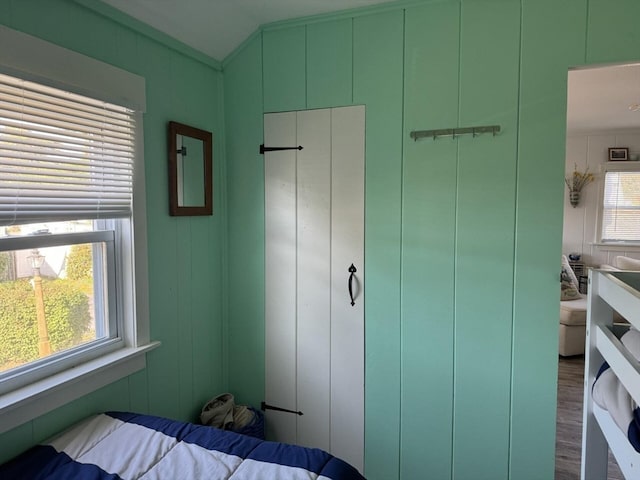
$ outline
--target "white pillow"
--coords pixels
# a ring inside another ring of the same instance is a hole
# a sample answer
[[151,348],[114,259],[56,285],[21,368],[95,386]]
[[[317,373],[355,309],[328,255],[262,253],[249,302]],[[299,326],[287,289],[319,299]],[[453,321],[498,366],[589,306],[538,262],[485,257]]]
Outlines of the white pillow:
[[640,271],[640,260],[624,256],[617,256],[615,260],[617,268],[623,270]]
[[630,328],[621,338],[621,342],[632,355],[636,360],[640,361],[640,332],[634,328]]

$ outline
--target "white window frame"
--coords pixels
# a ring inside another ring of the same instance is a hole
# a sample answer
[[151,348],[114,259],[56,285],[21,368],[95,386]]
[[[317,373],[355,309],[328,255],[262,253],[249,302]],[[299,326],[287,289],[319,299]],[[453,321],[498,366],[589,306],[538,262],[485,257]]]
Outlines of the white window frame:
[[602,237],[602,229],[604,213],[604,201],[605,177],[607,172],[640,172],[640,162],[634,161],[621,161],[619,162],[606,162],[601,167],[601,174],[599,184],[599,190],[597,210],[596,231],[596,235],[595,244],[600,247],[608,247],[612,250],[619,249],[640,248],[640,240],[636,241],[604,241]]
[[[150,342],[146,246],[147,242],[142,113],[145,108],[145,85],[144,78],[17,31],[0,25],[0,44],[13,46],[0,51],[0,72],[131,108],[136,112],[136,159],[134,163],[134,198],[132,219],[123,221],[121,226],[113,231],[113,244],[117,252],[115,270],[125,273],[115,282],[118,312],[121,319],[119,338],[96,356],[81,355],[72,360],[62,369],[0,395],[0,433],[6,431],[146,367],[146,352],[159,346],[159,342]],[[25,249],[71,239],[59,234],[48,238],[36,236],[4,243],[3,249]],[[99,231],[84,238],[93,241],[106,233]],[[84,239],[80,236],[72,239],[79,242]]]
[[[125,321],[125,317],[115,299],[121,298],[117,288],[123,281],[117,277],[124,272],[116,267],[116,254],[115,241],[117,228],[110,230],[99,230],[88,232],[65,234],[50,234],[21,237],[0,238],[0,251],[25,250],[40,249],[49,247],[97,243],[104,243],[106,247],[106,258],[101,274],[106,274],[107,292],[112,292],[106,300],[110,337],[99,339],[83,345],[56,353],[39,360],[34,361],[0,374],[0,395],[7,393],[87,361],[92,360],[126,346],[122,333]],[[104,287],[103,275],[95,275],[94,280],[94,291],[101,291]],[[106,313],[101,309],[96,308],[96,315]],[[123,223],[129,221],[128,220],[112,221],[109,223]]]

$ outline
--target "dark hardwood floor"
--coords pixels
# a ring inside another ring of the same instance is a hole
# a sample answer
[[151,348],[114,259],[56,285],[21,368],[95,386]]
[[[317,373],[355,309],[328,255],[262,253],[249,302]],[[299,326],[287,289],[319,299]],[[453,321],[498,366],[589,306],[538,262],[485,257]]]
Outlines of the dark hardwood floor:
[[[556,449],[555,480],[580,480],[580,475],[582,425],[583,384],[584,366],[584,355],[575,357],[559,357]],[[609,452],[608,480],[625,480],[618,467],[613,456]]]

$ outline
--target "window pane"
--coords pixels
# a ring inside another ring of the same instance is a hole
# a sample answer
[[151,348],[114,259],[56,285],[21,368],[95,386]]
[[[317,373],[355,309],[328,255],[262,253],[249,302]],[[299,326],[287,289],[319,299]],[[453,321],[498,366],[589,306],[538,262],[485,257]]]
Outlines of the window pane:
[[610,172],[606,172],[604,195],[602,225],[602,241],[640,241],[640,172]]
[[4,226],[0,227],[0,238],[4,237],[8,237],[26,235],[57,234],[85,232],[95,231],[94,224],[95,222],[91,220],[80,220],[76,221],[70,221],[38,223],[20,225]]
[[58,353],[84,345],[96,340],[109,337],[104,289],[106,285],[104,262],[105,243],[92,243],[46,247],[30,250],[17,250],[0,252],[0,373]]

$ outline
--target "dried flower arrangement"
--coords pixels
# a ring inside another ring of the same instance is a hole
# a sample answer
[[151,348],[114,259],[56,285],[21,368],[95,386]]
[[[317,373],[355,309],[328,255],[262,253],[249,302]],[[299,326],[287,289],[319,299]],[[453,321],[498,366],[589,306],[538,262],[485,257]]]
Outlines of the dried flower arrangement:
[[581,191],[585,186],[594,181],[595,178],[593,174],[588,172],[588,166],[583,173],[577,171],[577,165],[575,165],[573,174],[570,176],[565,178],[565,182],[569,190],[570,203],[574,208],[578,205]]

